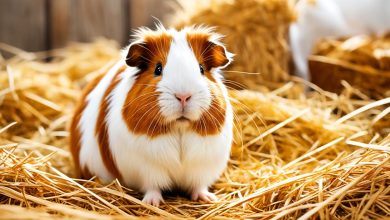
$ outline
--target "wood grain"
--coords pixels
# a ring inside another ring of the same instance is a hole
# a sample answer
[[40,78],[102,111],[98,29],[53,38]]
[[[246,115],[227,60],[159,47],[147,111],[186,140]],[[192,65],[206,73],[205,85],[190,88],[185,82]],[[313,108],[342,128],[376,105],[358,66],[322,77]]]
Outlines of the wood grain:
[[46,0],[0,0],[0,41],[23,49],[29,51],[48,50],[47,39],[46,16]]
[[125,36],[124,32],[126,31],[124,27],[126,23],[125,19],[127,19],[125,15],[124,2],[123,0],[70,0],[70,20],[69,39],[72,40],[82,41],[86,42],[94,40],[98,36],[102,36],[108,38],[115,39],[121,43],[125,41],[124,36]]

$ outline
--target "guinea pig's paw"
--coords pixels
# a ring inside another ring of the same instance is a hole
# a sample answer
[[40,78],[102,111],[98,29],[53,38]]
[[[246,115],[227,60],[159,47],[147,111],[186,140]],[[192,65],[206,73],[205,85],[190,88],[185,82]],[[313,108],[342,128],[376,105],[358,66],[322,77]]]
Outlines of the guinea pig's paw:
[[218,199],[215,195],[215,194],[210,192],[206,189],[203,189],[199,190],[195,190],[192,192],[191,199],[195,201],[199,200],[210,203],[210,202],[217,201]]
[[143,199],[142,202],[144,202],[144,203],[158,207],[161,204],[159,203],[164,201],[162,197],[161,192],[157,190],[148,190],[145,194]]

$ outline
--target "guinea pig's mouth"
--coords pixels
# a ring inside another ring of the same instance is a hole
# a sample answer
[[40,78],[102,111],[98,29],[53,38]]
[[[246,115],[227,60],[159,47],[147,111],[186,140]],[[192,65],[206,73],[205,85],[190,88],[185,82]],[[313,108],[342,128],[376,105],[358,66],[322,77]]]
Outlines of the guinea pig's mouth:
[[178,118],[177,117],[176,121],[181,122],[188,122],[191,120],[187,118],[188,117],[182,116]]

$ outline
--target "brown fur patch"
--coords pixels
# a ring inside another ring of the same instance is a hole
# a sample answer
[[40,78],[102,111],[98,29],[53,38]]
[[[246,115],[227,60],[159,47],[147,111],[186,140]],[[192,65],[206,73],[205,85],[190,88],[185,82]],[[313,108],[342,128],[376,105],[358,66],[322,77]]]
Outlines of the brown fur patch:
[[81,142],[81,133],[79,129],[79,123],[83,112],[87,104],[86,99],[87,95],[94,89],[103,77],[105,73],[103,73],[97,77],[87,85],[83,92],[80,100],[75,110],[70,127],[70,149],[75,165],[76,171],[78,176],[84,178],[90,178],[91,174],[87,170],[86,168],[81,168],[80,165],[79,156],[81,145],[80,140]]
[[101,103],[97,120],[95,131],[98,141],[101,158],[107,170],[116,178],[121,179],[121,175],[115,163],[111,152],[109,146],[108,125],[107,127],[106,117],[108,113],[109,108],[109,104],[108,99],[113,90],[117,85],[120,82],[119,77],[122,72],[126,69],[126,66],[122,66],[115,75],[111,82],[109,86],[106,90],[101,101]]
[[163,120],[158,104],[158,96],[159,94],[156,90],[157,83],[161,80],[161,76],[155,77],[154,72],[156,65],[159,63],[164,66],[166,62],[172,38],[170,35],[164,33],[157,35],[151,35],[145,36],[144,43],[140,46],[132,45],[136,46],[133,51],[131,47],[127,58],[129,62],[136,64],[145,63],[143,64],[147,67],[138,74],[133,86],[128,93],[122,113],[128,128],[132,132],[136,134],[145,134],[150,137],[155,137],[159,135],[164,134],[170,131],[170,125]]
[[[218,67],[226,65],[229,61],[226,56],[224,47],[209,41],[210,34],[204,33],[198,33],[187,33],[187,40],[194,53],[196,58],[197,58],[198,62],[204,66],[206,70],[210,70],[214,67]],[[205,74],[210,80],[213,80],[209,71],[208,76],[205,72]]]

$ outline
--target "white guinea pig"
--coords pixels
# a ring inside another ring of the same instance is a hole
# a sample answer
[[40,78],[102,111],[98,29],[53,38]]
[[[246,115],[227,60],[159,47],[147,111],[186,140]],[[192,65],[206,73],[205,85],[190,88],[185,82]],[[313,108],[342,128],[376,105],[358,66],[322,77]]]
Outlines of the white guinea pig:
[[390,30],[390,0],[302,0],[297,3],[296,8],[298,15],[297,22],[290,25],[290,41],[294,62],[297,70],[297,74],[303,78],[308,80],[308,68],[307,60],[312,51],[313,47],[318,40],[325,37],[338,37],[355,35],[360,34],[382,34]]
[[186,28],[178,31],[160,26],[154,31],[146,28],[138,29],[135,39],[125,51],[126,55],[103,75],[97,78],[87,86],[74,115],[70,130],[71,152],[81,177],[86,178],[95,175],[105,182],[118,178],[125,185],[145,193],[143,201],[156,206],[163,200],[161,192],[175,188],[187,191],[193,200],[211,201],[216,199],[215,195],[208,191],[208,187],[219,177],[227,165],[232,142],[233,114],[227,91],[222,82],[220,69],[228,65],[232,56],[219,41],[220,37],[209,28],[197,27]]

